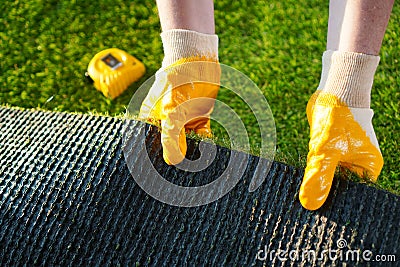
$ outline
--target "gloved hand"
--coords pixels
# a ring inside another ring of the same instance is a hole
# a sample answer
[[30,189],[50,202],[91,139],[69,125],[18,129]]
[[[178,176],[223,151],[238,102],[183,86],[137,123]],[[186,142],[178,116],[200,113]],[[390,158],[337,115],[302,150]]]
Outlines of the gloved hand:
[[220,73],[220,67],[218,61],[212,61],[204,58],[194,57],[181,59],[164,69],[160,70],[156,73],[156,79],[142,105],[140,111],[139,118],[161,126],[161,140],[163,148],[163,156],[166,163],[170,165],[175,165],[179,163],[184,159],[187,149],[185,132],[193,131],[202,136],[207,137],[211,136],[210,122],[209,118],[214,106],[215,100],[219,89]]
[[335,171],[337,164],[343,166],[362,177],[367,178],[375,182],[380,173],[383,166],[383,160],[371,121],[373,114],[373,110],[366,108],[350,108],[340,101],[335,95],[319,91],[317,91],[310,99],[307,106],[307,115],[310,127],[310,134],[309,151],[307,159],[307,165],[301,186],[299,196],[300,202],[306,209],[315,210],[321,207],[327,198],[331,187]]

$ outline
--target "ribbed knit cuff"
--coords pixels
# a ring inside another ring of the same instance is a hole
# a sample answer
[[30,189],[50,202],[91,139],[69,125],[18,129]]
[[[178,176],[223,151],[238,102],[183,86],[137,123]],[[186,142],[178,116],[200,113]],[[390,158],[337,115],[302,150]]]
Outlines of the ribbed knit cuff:
[[325,51],[322,58],[322,73],[320,82],[318,89],[335,95],[349,107],[366,108],[370,108],[370,98],[375,72],[380,60],[379,56],[375,56],[359,53],[339,51]]
[[161,37],[163,45],[164,53],[164,58],[162,64],[163,68],[168,66],[172,64],[178,60],[184,58],[195,57],[208,58],[212,60],[218,60],[218,36],[216,35],[206,34],[188,30],[178,29],[173,29],[161,33]]

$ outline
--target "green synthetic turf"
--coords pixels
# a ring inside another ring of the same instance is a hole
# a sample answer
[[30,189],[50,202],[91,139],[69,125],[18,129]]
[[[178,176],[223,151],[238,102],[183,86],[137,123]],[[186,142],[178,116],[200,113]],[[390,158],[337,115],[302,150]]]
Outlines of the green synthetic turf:
[[[160,29],[155,1],[38,1],[5,1],[2,5],[2,15],[0,19],[0,104],[28,108],[40,108],[46,110],[118,115],[123,113],[137,87],[158,69],[163,56],[161,42],[159,37]],[[321,56],[324,50],[328,12],[328,1],[260,1],[233,1],[223,0],[215,2],[216,30],[220,38],[219,56],[221,62],[239,70],[251,78],[259,87],[268,101],[274,115],[277,132],[277,160],[304,168],[309,134],[305,111],[307,100],[318,85],[321,66]],[[400,117],[399,113],[400,57],[400,7],[396,2],[381,53],[381,63],[376,73],[371,105],[375,112],[374,125],[386,164],[379,179],[379,186],[394,192],[400,193],[400,166],[398,158],[399,148]],[[140,81],[134,84],[120,97],[113,101],[105,98],[89,84],[85,82],[84,73],[90,60],[97,52],[109,47],[117,47],[125,50],[140,59],[147,66],[147,73]],[[257,127],[252,116],[242,112],[241,117],[245,123],[251,139],[251,144],[256,147],[259,140]],[[222,89],[218,98],[238,110],[245,110],[243,103]],[[220,130],[215,126],[218,138]]]

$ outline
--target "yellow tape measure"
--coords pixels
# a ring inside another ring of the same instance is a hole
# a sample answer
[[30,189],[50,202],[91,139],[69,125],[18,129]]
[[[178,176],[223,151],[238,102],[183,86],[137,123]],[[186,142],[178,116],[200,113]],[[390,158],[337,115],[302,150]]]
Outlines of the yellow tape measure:
[[110,48],[97,53],[89,63],[87,72],[85,73],[86,77],[93,81],[95,88],[103,93],[104,96],[113,99],[117,97],[127,89],[129,85],[141,78],[145,72],[145,68],[144,64],[134,57],[122,50],[115,48]]

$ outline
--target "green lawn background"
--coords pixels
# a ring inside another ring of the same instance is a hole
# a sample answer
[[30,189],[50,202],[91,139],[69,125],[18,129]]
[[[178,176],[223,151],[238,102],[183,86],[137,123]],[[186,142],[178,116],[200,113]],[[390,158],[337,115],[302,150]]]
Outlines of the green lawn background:
[[[3,1],[0,23],[0,104],[25,108],[36,108],[59,111],[104,114],[115,116],[123,113],[137,87],[156,72],[163,57],[159,22],[155,1],[50,1],[39,0],[35,1]],[[216,31],[220,39],[219,57],[221,62],[239,70],[251,78],[261,89],[269,103],[275,119],[277,131],[277,159],[304,168],[307,151],[309,129],[306,120],[305,109],[307,101],[318,85],[321,66],[321,56],[325,48],[328,13],[328,1],[311,1],[301,0],[278,1],[223,0],[215,2]],[[372,107],[375,111],[374,126],[386,162],[379,180],[379,186],[396,193],[400,192],[399,136],[400,128],[399,102],[400,68],[400,7],[396,2],[385,37],[381,54],[381,62],[376,74],[372,98]],[[147,67],[146,75],[138,82],[134,84],[120,97],[112,101],[104,97],[91,85],[86,83],[84,77],[87,65],[95,53],[109,47],[119,47],[140,59]],[[251,123],[252,119],[243,113],[242,118],[246,123],[253,144],[258,142],[256,127]],[[243,104],[222,90],[218,98],[240,110]]]

